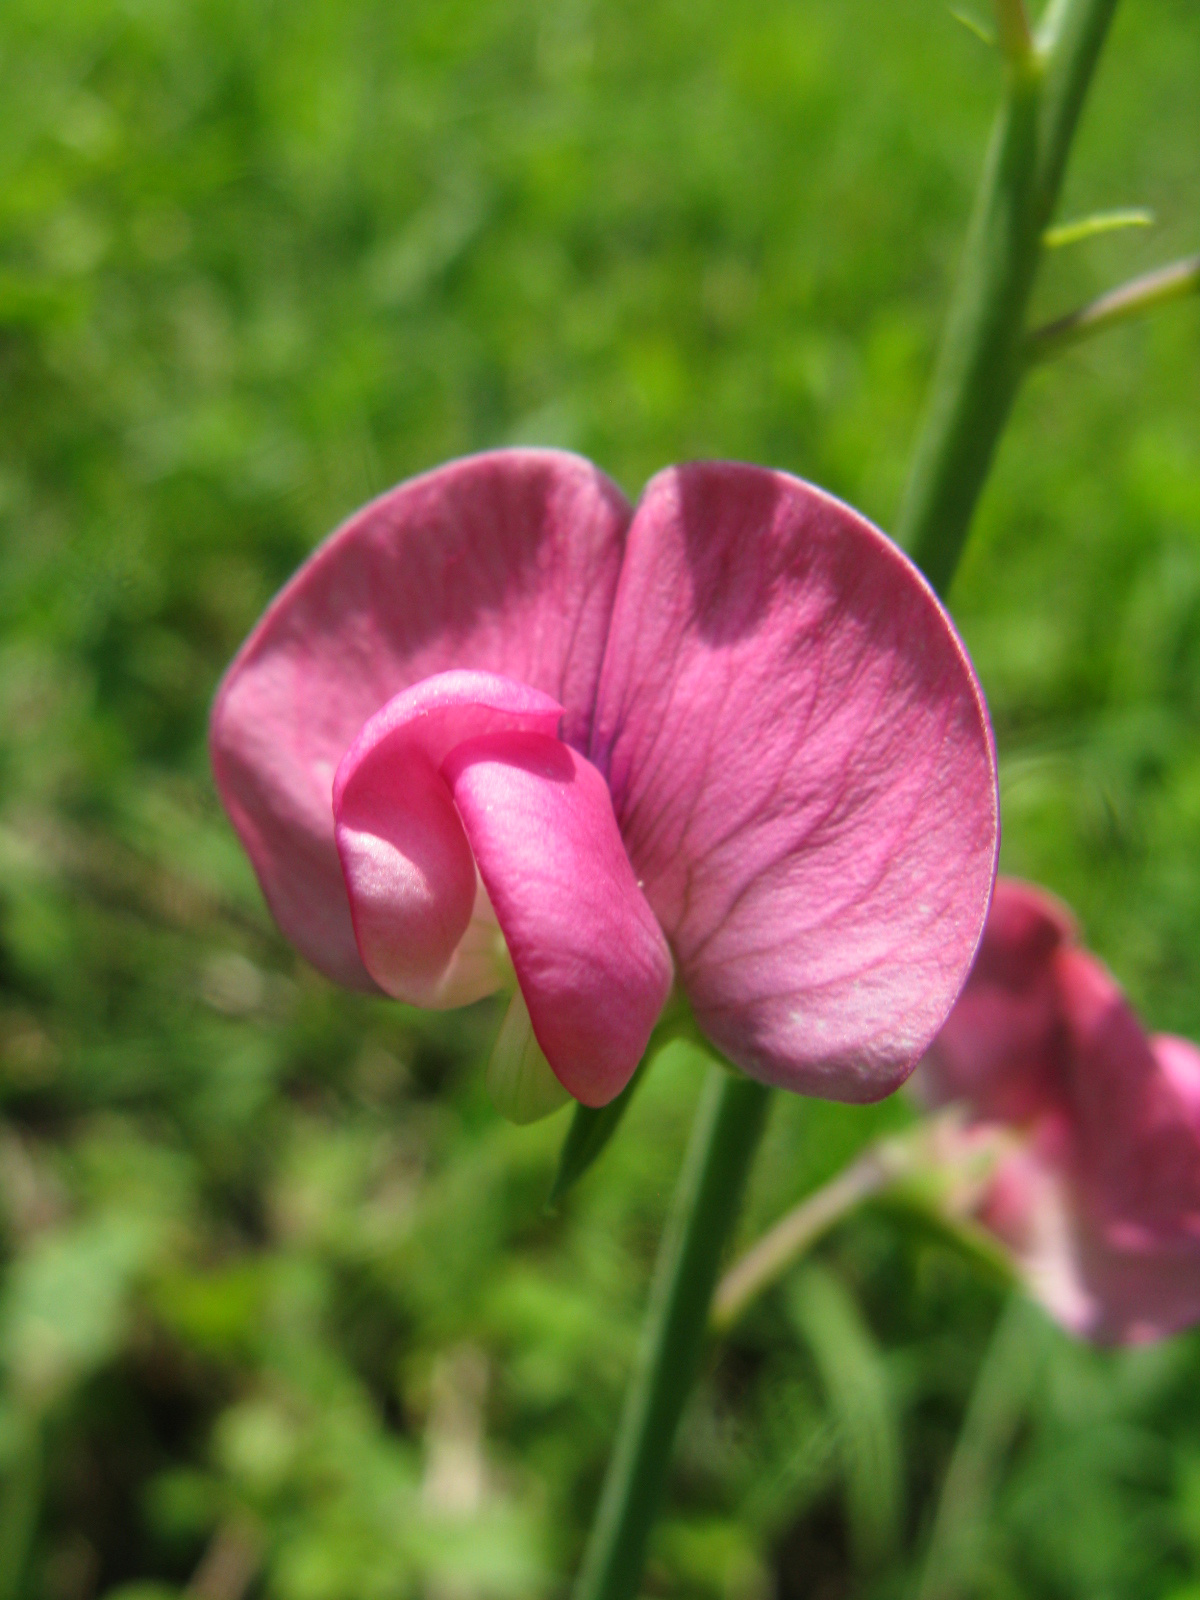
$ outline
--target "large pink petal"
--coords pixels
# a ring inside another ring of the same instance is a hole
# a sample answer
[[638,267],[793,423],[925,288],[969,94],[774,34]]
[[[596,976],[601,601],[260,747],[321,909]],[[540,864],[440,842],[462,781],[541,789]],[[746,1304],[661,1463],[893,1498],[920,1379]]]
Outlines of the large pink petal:
[[391,996],[423,1007],[464,1004],[496,989],[501,971],[486,949],[462,948],[476,905],[476,868],[447,784],[439,770],[449,752],[465,740],[500,729],[521,729],[554,736],[563,710],[549,695],[493,674],[459,671],[439,674],[399,694],[367,722],[337,768],[332,797],[336,840],[360,956],[374,981]]
[[316,965],[343,984],[373,987],[358,954],[333,836],[331,793],[334,770],[363,723],[396,693],[445,669],[470,668],[501,673],[553,695],[565,708],[563,737],[585,746],[630,508],[617,488],[585,460],[555,451],[513,450],[466,458],[404,484],[364,508],[327,540],[282,590],[230,666],[218,694],[211,723],[212,759],[218,787],[282,931]]
[[784,474],[726,463],[670,469],[649,484],[631,527],[602,671],[591,753],[610,783],[619,824],[637,874],[675,952],[681,978],[706,1032],[730,1057],[764,1081],[834,1098],[870,1101],[897,1087],[944,1020],[966,976],[982,930],[993,882],[998,827],[994,755],[986,708],[965,651],[930,589],[901,552],[847,506]]
[[1042,890],[1017,880],[998,878],[980,949],[962,993],[921,1066],[922,1089],[934,1104],[962,1099],[976,1117],[1018,1123],[1063,1106],[1067,1090],[1067,1032],[1061,1009],[1055,957],[1060,948],[1075,937],[1075,925],[1066,907]]
[[443,768],[507,943],[537,1039],[559,1080],[581,1102],[595,1106],[611,1100],[632,1076],[671,986],[672,964],[666,941],[636,881],[618,831],[605,781],[592,765],[560,741],[535,734],[496,733],[457,746]]

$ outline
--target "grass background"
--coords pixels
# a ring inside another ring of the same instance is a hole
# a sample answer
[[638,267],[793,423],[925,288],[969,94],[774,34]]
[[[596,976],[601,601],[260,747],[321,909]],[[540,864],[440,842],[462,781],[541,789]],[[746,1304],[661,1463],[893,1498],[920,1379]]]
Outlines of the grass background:
[[[513,441],[571,446],[591,456],[633,493],[666,461],[712,454],[761,461],[813,477],[888,526],[896,506],[999,81],[997,61],[937,0],[765,0],[744,9],[703,0],[242,0],[6,0],[0,37],[0,1599],[484,1600],[561,1594],[588,1524],[702,1061],[683,1044],[655,1066],[616,1143],[555,1218],[542,1210],[564,1119],[518,1131],[496,1120],[481,1089],[489,1008],[433,1018],[333,992],[281,944],[213,796],[202,736],[216,677],[273,591],[325,531],[370,494],[455,454]],[[911,1219],[875,1210],[848,1223],[713,1356],[686,1419],[646,1592],[737,1600],[912,1596],[1200,1597],[1200,1341],[1106,1355],[1070,1344]],[[1076,351],[1029,382],[998,460],[951,603],[989,692],[1001,753],[1006,865],[1061,892],[1155,1027],[1200,1035],[1200,300]],[[1052,315],[1135,270],[1200,247],[1200,16],[1192,0],[1141,0],[1121,8],[1082,128],[1061,212],[1149,204],[1158,226],[1060,251],[1039,285],[1039,315]],[[745,1238],[906,1109],[851,1110],[778,1097],[742,1233]],[[951,1450],[961,1436],[965,1462],[929,1546]]]

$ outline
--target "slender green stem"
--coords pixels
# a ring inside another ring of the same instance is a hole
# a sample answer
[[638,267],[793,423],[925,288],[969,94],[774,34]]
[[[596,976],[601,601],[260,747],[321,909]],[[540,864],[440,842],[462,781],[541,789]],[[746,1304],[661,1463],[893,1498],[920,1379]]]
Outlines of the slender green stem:
[[637,1366],[627,1392],[595,1522],[574,1593],[574,1600],[626,1600],[635,1594],[642,1569],[647,1536],[659,1502],[676,1427],[690,1388],[707,1326],[707,1312],[723,1248],[736,1216],[747,1174],[764,1126],[770,1091],[755,1081],[714,1066],[707,1081],[673,1200],[655,1272]]
[[1146,273],[1103,295],[1077,310],[1033,332],[1027,340],[1027,358],[1032,364],[1048,360],[1074,345],[1111,327],[1175,300],[1200,292],[1200,256],[1194,256]]
[[962,1139],[963,1107],[950,1106],[898,1134],[890,1135],[867,1146],[851,1164],[785,1214],[721,1279],[713,1299],[712,1320],[716,1332],[730,1328],[754,1299],[779,1280],[827,1232],[863,1202],[883,1195],[943,1230],[976,1261],[1003,1272],[1007,1259],[998,1243],[974,1218],[975,1201],[986,1191],[997,1165],[1011,1149],[1011,1135],[997,1124],[990,1138],[980,1137],[981,1129],[969,1140]]
[[994,132],[933,382],[928,410],[895,533],[939,593],[944,593],[958,561],[972,514],[1021,376],[1020,341],[1026,307],[1036,267],[1041,227],[1034,224],[1033,196],[1041,70],[1034,59],[1021,72],[1010,69],[1004,99]]
[[1033,54],[1009,60],[1003,100],[993,134],[935,372],[928,409],[895,532],[939,593],[945,592],[956,567],[980,493],[1023,374],[1025,318],[1041,252],[1043,234],[1057,199],[1069,148],[1116,0],[1062,0],[1052,7]]
[[711,1319],[715,1332],[724,1332],[737,1322],[745,1308],[818,1240],[858,1205],[888,1186],[898,1174],[893,1145],[883,1142],[872,1146],[824,1186],[808,1196],[776,1223],[722,1279],[713,1298]]

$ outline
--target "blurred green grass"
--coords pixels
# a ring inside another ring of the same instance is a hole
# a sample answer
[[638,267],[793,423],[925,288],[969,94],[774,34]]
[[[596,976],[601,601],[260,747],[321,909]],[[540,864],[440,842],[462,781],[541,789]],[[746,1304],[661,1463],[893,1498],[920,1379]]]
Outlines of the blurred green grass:
[[[887,525],[895,509],[998,84],[996,61],[936,0],[767,0],[743,12],[707,1],[269,0],[8,0],[0,20],[0,1472],[0,1600],[265,1595],[277,1600],[556,1595],[578,1555],[636,1333],[646,1274],[699,1076],[698,1052],[681,1045],[650,1074],[616,1143],[555,1219],[542,1211],[563,1119],[521,1131],[496,1122],[481,1087],[489,1008],[434,1018],[332,992],[282,946],[211,792],[202,733],[216,677],[271,593],[321,535],[368,496],[451,455],[512,441],[569,446],[592,456],[633,494],[666,461],[709,454],[759,460],[813,477]],[[1002,451],[951,603],[989,691],[1001,753],[1006,865],[1060,891],[1155,1027],[1200,1033],[1200,302],[1077,351],[1030,381]],[[945,1470],[1002,1294],[911,1220],[875,1212],[849,1225],[715,1357],[688,1415],[647,1592],[753,1600],[914,1594]],[[1190,1596],[1200,1582],[1200,1343],[1100,1356],[1042,1329],[1036,1360],[989,1369],[1007,1411],[953,1544],[963,1596]],[[1159,225],[1060,251],[1038,290],[1047,317],[1135,270],[1200,247],[1200,16],[1191,0],[1122,7],[1084,124],[1061,213],[1148,204]],[[905,1108],[850,1109],[779,1100],[743,1232],[770,1219]]]

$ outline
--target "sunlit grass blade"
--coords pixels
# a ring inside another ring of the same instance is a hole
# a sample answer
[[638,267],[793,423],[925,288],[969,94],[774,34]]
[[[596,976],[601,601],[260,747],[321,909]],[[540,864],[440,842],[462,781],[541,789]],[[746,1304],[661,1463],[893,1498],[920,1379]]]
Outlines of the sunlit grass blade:
[[865,1569],[879,1566],[897,1547],[902,1519],[903,1475],[899,1426],[891,1381],[881,1351],[851,1294],[831,1272],[811,1264],[796,1281],[788,1299],[789,1316],[812,1353],[839,1438],[847,1519],[858,1564]]
[[970,1569],[978,1555],[977,1541],[986,1521],[987,1506],[996,1489],[1005,1457],[1020,1426],[1047,1347],[1048,1326],[1041,1314],[1019,1293],[1015,1293],[1000,1318],[981,1368],[944,1482],[932,1530],[918,1600],[950,1600],[970,1588]]

